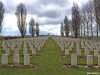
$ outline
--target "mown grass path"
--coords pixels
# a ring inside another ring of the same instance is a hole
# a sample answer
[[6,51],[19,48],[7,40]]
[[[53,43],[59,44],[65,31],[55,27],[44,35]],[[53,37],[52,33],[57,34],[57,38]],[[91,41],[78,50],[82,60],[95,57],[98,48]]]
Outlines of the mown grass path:
[[40,56],[32,57],[31,59],[31,63],[33,64],[37,64],[38,66],[38,68],[37,69],[31,68],[26,68],[28,67],[24,68],[15,68],[17,67],[10,68],[12,67],[8,68],[10,67],[2,68],[1,66],[0,71],[0,75],[86,75],[87,72],[99,72],[100,70],[100,69],[93,69],[95,68],[91,69],[87,69],[73,68],[66,68],[62,65],[65,64],[66,64],[67,60],[66,62],[66,58],[64,58],[61,56],[62,54],[59,47],[57,45],[53,40],[51,37],[45,42],[45,44],[41,51],[38,53]]
[[37,60],[38,66],[39,64],[39,69],[37,70],[41,73],[39,74],[43,73],[43,75],[61,75],[61,73],[64,74],[62,68],[63,70],[62,60],[59,48],[55,42],[50,38],[49,38],[47,42],[45,44],[43,48],[43,52],[41,52],[41,57]]

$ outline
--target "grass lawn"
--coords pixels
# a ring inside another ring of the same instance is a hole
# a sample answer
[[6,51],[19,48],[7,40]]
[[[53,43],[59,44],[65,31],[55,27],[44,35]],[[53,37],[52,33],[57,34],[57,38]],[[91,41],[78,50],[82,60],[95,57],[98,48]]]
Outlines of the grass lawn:
[[100,67],[99,69],[93,68],[88,69],[82,68],[67,68],[62,65],[65,64],[69,63],[68,59],[67,61],[67,56],[65,59],[62,55],[64,54],[60,51],[60,49],[57,45],[52,39],[53,38],[49,38],[46,42],[44,46],[40,52],[37,52],[39,53],[37,54],[41,56],[36,56],[31,57],[31,64],[36,64],[39,66],[37,67],[39,68],[35,69],[31,67],[26,67],[28,66],[24,67],[8,67],[6,66],[0,67],[0,75],[87,75],[87,72],[99,72],[99,74],[97,75],[100,75]]

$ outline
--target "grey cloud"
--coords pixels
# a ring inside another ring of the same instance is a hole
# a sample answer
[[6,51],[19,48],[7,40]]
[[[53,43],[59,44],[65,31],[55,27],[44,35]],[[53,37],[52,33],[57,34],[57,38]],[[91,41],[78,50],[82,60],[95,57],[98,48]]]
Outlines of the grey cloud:
[[[69,0],[37,0],[37,2],[36,3],[32,2],[26,3],[23,2],[25,5],[27,9],[27,13],[31,15],[35,15],[40,19],[35,21],[40,22],[40,24],[58,24],[62,22],[64,18],[65,15],[69,15],[67,16],[71,15],[70,10],[70,4],[71,4]],[[14,14],[16,9],[16,5],[17,6],[15,2],[14,4],[14,0],[9,0],[11,1],[7,0],[3,0],[5,1],[4,5],[5,5],[6,12],[4,13],[10,14]],[[51,5],[49,4],[54,5],[54,8],[50,9],[47,8],[47,5]],[[45,22],[40,21],[42,17],[46,18]],[[48,9],[49,10],[44,10],[44,9]],[[55,7],[56,4],[57,7]]]
[[16,4],[12,1],[14,0],[0,0],[3,2],[5,10],[5,13],[10,14],[15,13],[16,8]]
[[58,10],[49,10],[43,13],[38,14],[39,17],[45,17],[43,16],[53,18],[58,18],[62,15],[61,14]]
[[[59,7],[58,5],[58,8],[55,8],[55,5],[54,8],[50,9],[48,9],[46,5],[40,4],[31,5],[33,4],[28,4],[26,5],[28,13],[32,15],[33,14],[34,14],[40,17],[44,17],[57,18],[61,16],[64,12],[66,9],[63,7]],[[46,8],[49,10],[44,10]]]
[[57,19],[48,19],[47,18],[46,23],[50,24],[50,23],[54,25],[59,24],[63,21],[63,18],[57,18],[59,19],[55,18]]
[[60,24],[63,20],[64,18],[63,17],[57,18],[52,19],[54,18],[50,18],[46,17],[45,21],[41,21],[41,19],[35,20],[35,22],[37,22],[41,25],[55,25]]
[[[66,0],[62,1],[64,0],[39,0],[38,3],[32,4],[34,3],[26,4],[27,9],[29,14],[34,14],[40,17],[44,17],[55,18],[62,17],[60,16],[64,15],[65,11],[70,9],[70,3],[71,5],[70,1]],[[47,5],[50,5],[51,3],[53,8],[54,7],[55,8],[49,9],[47,7]],[[47,8],[49,10],[46,11],[43,9]],[[56,4],[57,7],[55,7]],[[63,6],[62,7],[62,5],[63,5]],[[67,13],[66,12],[66,14],[67,14]]]
[[61,6],[65,6],[71,3],[67,0],[41,0],[39,1],[45,5],[51,4],[55,4]]

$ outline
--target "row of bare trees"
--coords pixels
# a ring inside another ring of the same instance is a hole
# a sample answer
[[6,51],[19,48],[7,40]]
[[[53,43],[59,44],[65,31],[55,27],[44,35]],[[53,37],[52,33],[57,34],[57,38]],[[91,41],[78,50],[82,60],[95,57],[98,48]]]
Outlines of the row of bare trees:
[[67,38],[68,37],[70,32],[72,33],[70,34],[72,34],[77,38],[80,34],[80,14],[78,5],[75,3],[73,3],[72,12],[72,20],[70,20],[72,21],[68,20],[67,16],[65,16],[64,23],[64,25],[62,25],[63,23],[61,25],[61,31],[62,29],[61,33],[63,33],[63,35],[61,34],[63,37],[64,35],[64,31]]
[[65,16],[63,30],[62,28],[63,32],[62,30],[63,34],[65,31],[65,34],[68,33],[67,36],[68,38],[69,33],[73,36],[77,38],[79,36],[85,36],[83,37],[88,36],[92,36],[92,38],[95,34],[98,38],[100,30],[100,0],[89,0],[87,3],[83,4],[81,8],[79,8],[77,3],[73,3],[72,10],[72,18],[70,22],[67,18],[67,16]]
[[38,38],[39,35],[39,25],[40,24],[36,23],[36,29],[35,27],[35,23],[33,18],[32,17],[29,23],[29,31],[32,36],[32,38],[35,34],[35,32]]
[[[27,9],[26,9],[24,4],[22,3],[21,3],[17,6],[16,10],[15,15],[16,13],[17,20],[17,24],[21,34],[23,38],[24,38],[24,37],[26,33],[26,28],[27,26],[26,21],[27,13]],[[39,25],[40,24],[36,23],[36,30],[34,26],[35,24],[34,19],[32,17],[29,23],[29,31],[32,36],[32,38],[35,34],[35,32],[38,38],[39,35]]]
[[[99,32],[100,32],[100,0],[90,0],[82,6],[82,8],[81,8],[80,13],[82,14],[80,16],[81,16],[81,21],[80,22],[81,24],[80,24],[80,30],[82,31],[80,32],[82,37],[82,34],[83,34],[84,36],[92,36],[93,37],[95,34],[97,37],[99,36]],[[84,33],[82,33],[83,31]],[[96,29],[94,30],[94,29]],[[88,34],[86,35],[86,34]],[[94,28],[95,27],[95,28]],[[90,35],[91,34],[91,35]]]
[[74,2],[72,9],[72,26],[73,32],[76,38],[78,37],[80,30],[79,31],[80,25],[80,17],[79,8],[77,4],[75,3]]
[[[23,39],[26,34],[27,26],[26,22],[27,14],[27,10],[24,4],[22,3],[21,3],[17,6],[15,14],[17,18],[17,25],[22,37],[23,37]],[[32,18],[29,23],[29,31],[32,36],[32,38],[35,34],[35,32],[38,38],[39,35],[39,24],[37,23],[35,24],[34,19]],[[4,10],[5,12],[4,6],[2,2],[0,2],[0,34],[2,30],[2,23],[4,16]],[[36,27],[36,28],[33,26],[36,25]]]
[[68,16],[65,16],[64,23],[64,25],[62,21],[61,26],[61,31],[60,29],[61,34],[62,38],[63,37],[65,33],[66,38],[67,36],[68,38],[70,30],[69,21],[67,17]]
[[98,31],[100,28],[100,0],[94,0],[94,4],[95,12],[96,19],[97,29],[97,37],[98,35]]
[[[95,9],[94,9],[94,3],[93,0],[89,0],[87,3],[83,5],[80,11],[81,14],[80,13],[81,21],[80,21],[80,30],[82,30],[80,31],[80,35],[82,36],[82,33],[84,36],[92,36],[93,37],[93,32],[94,32],[93,27],[95,27],[96,26],[96,19],[95,19]],[[97,36],[98,36],[98,30],[97,30]],[[91,35],[89,35],[90,33]],[[81,32],[84,32],[84,33]],[[97,29],[98,29],[98,28]]]

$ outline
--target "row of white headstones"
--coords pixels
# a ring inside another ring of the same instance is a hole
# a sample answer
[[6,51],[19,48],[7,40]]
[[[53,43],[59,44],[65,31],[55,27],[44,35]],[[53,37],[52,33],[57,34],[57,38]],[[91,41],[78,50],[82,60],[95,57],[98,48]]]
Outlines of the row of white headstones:
[[[48,38],[49,37],[35,37],[37,38],[33,37],[35,38],[23,38],[8,40],[3,40],[0,42],[1,44],[1,49],[4,50],[5,54],[1,54],[1,64],[4,65],[8,65],[8,57],[10,54],[10,52],[14,52],[13,57],[13,64],[19,64],[19,60],[20,56],[19,51],[22,50],[23,52],[23,54],[22,54],[24,57],[24,65],[30,65],[30,56],[32,55],[36,55],[37,51],[40,51],[41,50],[41,46],[42,48],[45,42]],[[31,54],[28,54],[28,46],[31,52]]]
[[[75,44],[76,46],[76,53],[75,54],[71,54],[71,65],[76,66],[77,66],[77,60],[78,56],[82,56],[82,52],[83,54],[82,49],[85,53],[84,54],[86,55],[84,55],[87,59],[87,66],[93,66],[93,58],[98,58],[98,65],[100,68],[100,54],[99,56],[100,52],[100,42],[92,41],[94,40],[82,39],[68,38],[62,37],[52,37],[55,42],[56,40],[57,44],[57,46],[58,44],[62,52],[63,50],[65,54],[65,56],[70,55],[70,52],[74,51],[73,48],[75,48]],[[91,55],[90,52],[93,52],[94,55]]]

